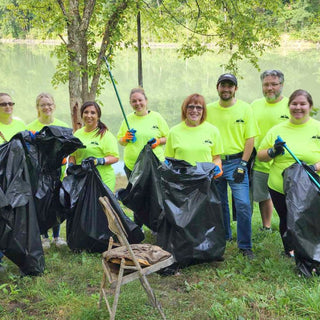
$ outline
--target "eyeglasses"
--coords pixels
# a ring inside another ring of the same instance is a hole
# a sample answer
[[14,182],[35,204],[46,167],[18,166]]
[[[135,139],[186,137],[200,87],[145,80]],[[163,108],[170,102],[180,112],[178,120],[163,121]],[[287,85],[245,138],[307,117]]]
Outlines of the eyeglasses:
[[13,102],[2,102],[1,104],[0,102],[0,106],[3,107],[9,106],[13,106],[16,104]]
[[276,87],[282,83],[266,83],[264,84],[263,85],[264,88],[268,88],[270,86],[274,88],[275,87]]
[[196,109],[196,111],[202,111],[203,110],[203,106],[199,106],[189,105],[186,107],[188,110],[192,110]]
[[47,103],[39,105],[41,108],[50,107],[54,104],[52,103]]

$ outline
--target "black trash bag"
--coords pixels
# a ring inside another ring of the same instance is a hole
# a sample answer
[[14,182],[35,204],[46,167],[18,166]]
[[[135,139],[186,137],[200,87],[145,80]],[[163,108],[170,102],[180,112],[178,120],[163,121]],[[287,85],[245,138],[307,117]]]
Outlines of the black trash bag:
[[0,146],[0,243],[0,248],[7,257],[20,268],[21,272],[25,275],[38,275],[43,273],[45,265],[43,252],[35,207],[28,168],[25,153],[26,146],[21,134],[14,137],[7,143]]
[[130,177],[126,189],[121,189],[117,191],[117,197],[122,203],[133,211],[140,221],[153,231],[157,232],[158,224],[158,219],[162,209],[162,198],[160,182],[160,174],[158,169],[160,162],[153,152],[151,146],[147,144],[140,153]]
[[286,199],[287,211],[287,230],[284,236],[292,245],[294,249],[297,268],[308,278],[315,272],[319,275],[320,265],[320,205],[320,197],[319,190],[311,180],[302,165],[294,164],[284,171],[284,190]]
[[220,198],[213,179],[214,173],[214,163],[198,163],[195,167],[182,160],[168,159],[159,168],[161,179],[161,184],[163,191],[163,202],[164,210],[159,219],[159,224],[157,242],[162,248],[172,253],[179,266],[186,266],[192,264],[217,260],[221,260],[224,253],[226,244],[223,218]]
[[32,172],[31,179],[33,182],[33,188],[39,226],[42,235],[50,228],[62,223],[66,218],[66,213],[59,200],[59,192],[61,185],[60,176],[61,178],[61,165],[64,158],[79,148],[85,148],[80,140],[72,135],[72,129],[58,126],[44,126],[41,130],[30,142],[28,136],[25,139],[28,145],[28,156],[30,160],[29,172]]
[[109,239],[112,234],[108,227],[108,222],[106,216],[98,199],[102,196],[107,196],[113,208],[119,216],[124,227],[128,235],[128,241],[131,243],[139,243],[144,239],[144,235],[138,226],[125,215],[115,197],[109,188],[103,183],[97,170],[90,161],[85,166],[74,165],[68,169],[68,176],[62,181],[62,189],[60,193],[60,198],[65,207],[69,209],[69,214],[67,220],[67,242],[70,249],[76,251],[86,250],[89,252],[104,252],[108,248]]

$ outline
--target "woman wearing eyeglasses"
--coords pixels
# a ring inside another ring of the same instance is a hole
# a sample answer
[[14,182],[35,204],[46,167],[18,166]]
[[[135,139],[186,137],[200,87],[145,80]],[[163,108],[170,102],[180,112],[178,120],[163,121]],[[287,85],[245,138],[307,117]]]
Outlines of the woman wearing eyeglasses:
[[[53,126],[69,127],[68,124],[55,118],[54,117],[54,112],[56,108],[53,96],[48,93],[40,93],[36,98],[36,107],[38,115],[37,119],[27,125],[27,129],[31,131],[40,131],[44,126],[55,125]],[[65,240],[60,237],[60,224],[52,228],[53,235],[53,239],[52,243],[57,247],[65,246],[67,244]],[[43,235],[42,243],[43,249],[50,249],[50,242],[48,232]],[[66,170],[62,169],[63,173]]]
[[10,95],[6,93],[0,93],[0,145],[8,141],[17,133],[26,129],[25,123],[20,119],[13,116],[13,109],[14,103]]
[[187,161],[192,165],[194,165],[198,162],[212,162],[218,166],[219,168],[215,177],[216,178],[222,175],[220,154],[223,154],[223,149],[222,142],[219,131],[216,127],[205,121],[207,116],[207,110],[205,100],[203,96],[196,93],[187,97],[182,104],[181,109],[181,114],[182,122],[172,128],[169,132],[164,156]]
[[45,126],[53,125],[55,126],[68,127],[70,126],[66,123],[55,118],[54,117],[54,112],[56,108],[53,96],[51,94],[47,93],[41,93],[37,96],[36,101],[36,107],[38,115],[37,119],[34,120],[34,121],[27,125],[27,129],[30,130],[35,131],[39,131]]

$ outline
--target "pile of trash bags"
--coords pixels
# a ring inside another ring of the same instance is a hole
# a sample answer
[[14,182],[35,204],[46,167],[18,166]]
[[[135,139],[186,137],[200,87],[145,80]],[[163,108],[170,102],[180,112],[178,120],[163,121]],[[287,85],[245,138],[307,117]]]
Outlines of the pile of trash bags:
[[215,165],[211,163],[198,163],[195,167],[184,161],[173,159],[168,159],[162,164],[154,154],[150,146],[146,145],[140,154],[130,177],[127,188],[118,190],[117,196],[128,208],[132,209],[141,221],[157,234],[157,245],[173,254],[178,266],[186,266],[191,264],[216,260],[221,260],[224,253],[226,244],[221,204],[213,178]]
[[[287,211],[287,231],[284,235],[293,246],[295,254],[296,266],[301,273],[307,277],[314,275],[320,275],[320,216],[319,212],[320,204],[320,190],[311,180],[307,173],[306,168],[302,165],[296,163],[292,165],[284,171],[284,190],[286,199]],[[319,183],[319,176],[313,172],[313,176]]]
[[67,237],[69,247],[76,251],[87,250],[91,252],[104,252],[108,246],[108,240],[111,235],[105,215],[98,201],[99,196],[107,196],[121,219],[128,233],[130,242],[140,242],[145,237],[139,227],[126,217],[111,191],[103,184],[97,171],[94,167],[86,166],[74,166],[65,181],[61,182],[61,165],[64,158],[79,148],[84,147],[80,140],[72,135],[72,129],[53,126],[47,126],[35,135],[28,131],[18,133],[8,142],[0,146],[0,250],[13,262],[18,266],[23,275],[38,275],[44,272],[45,264],[40,235],[67,219]]
[[36,136],[27,131],[18,133],[8,142],[0,146],[0,250],[19,267],[22,274],[27,275],[37,275],[43,273],[45,266],[40,234],[65,219],[63,211],[58,201],[60,184],[61,164],[64,157],[83,145],[77,138],[73,137],[71,129],[51,126],[43,128]]

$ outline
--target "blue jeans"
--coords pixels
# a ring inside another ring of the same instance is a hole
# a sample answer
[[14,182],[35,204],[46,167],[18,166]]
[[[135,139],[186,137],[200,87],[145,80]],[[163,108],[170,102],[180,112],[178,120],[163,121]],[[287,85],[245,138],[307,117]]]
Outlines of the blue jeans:
[[0,265],[2,262],[2,257],[4,256],[1,250],[0,253]]
[[[53,238],[58,238],[60,233],[60,223],[59,225],[52,227],[53,234]],[[49,231],[45,232],[43,236],[45,237],[43,238],[49,238],[48,232]]]
[[222,164],[223,174],[220,178],[216,179],[216,185],[221,199],[226,235],[226,239],[228,240],[232,238],[232,234],[230,224],[230,216],[228,199],[227,186],[229,185],[232,191],[237,217],[237,237],[238,247],[241,249],[252,249],[251,234],[251,206],[249,194],[249,184],[247,170],[244,179],[242,183],[235,183],[233,177],[233,172],[239,165],[241,161],[241,157],[237,159],[229,160],[222,160]]

